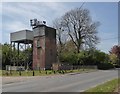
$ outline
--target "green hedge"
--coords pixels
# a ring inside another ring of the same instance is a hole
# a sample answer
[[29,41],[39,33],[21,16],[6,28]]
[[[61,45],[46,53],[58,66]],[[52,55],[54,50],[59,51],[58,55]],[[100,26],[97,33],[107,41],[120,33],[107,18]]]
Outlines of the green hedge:
[[114,68],[113,64],[109,63],[101,63],[99,64],[98,65],[98,69],[106,70],[109,69],[113,69]]
[[120,68],[120,65],[115,65],[115,68]]

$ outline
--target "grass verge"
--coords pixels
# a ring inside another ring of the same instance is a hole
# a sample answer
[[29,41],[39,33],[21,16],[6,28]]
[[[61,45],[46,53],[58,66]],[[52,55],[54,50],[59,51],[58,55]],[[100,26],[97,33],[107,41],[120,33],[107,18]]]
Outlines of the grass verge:
[[[97,94],[100,92],[100,94],[105,94],[105,92],[114,92],[117,87],[118,89],[118,85],[120,85],[119,80],[120,82],[120,77],[119,79],[115,78],[117,79],[114,79],[104,83],[93,88],[91,88],[85,91],[85,92],[89,92],[89,94]],[[95,93],[95,92],[96,92],[97,93]]]
[[2,76],[2,70],[0,70],[0,76]]
[[[62,71],[55,71],[55,72],[52,70],[43,71],[35,70],[34,72],[34,76],[41,76],[54,75],[61,74],[74,73],[80,73],[89,72],[96,71],[96,69],[83,69],[85,70],[81,69],[77,70],[79,69],[75,70],[68,70],[64,71],[66,70]],[[21,71],[21,73],[18,71],[11,71],[11,74],[8,72],[4,70],[2,70],[1,75],[3,76],[33,76],[33,71]],[[20,75],[20,74],[21,74],[22,75]]]

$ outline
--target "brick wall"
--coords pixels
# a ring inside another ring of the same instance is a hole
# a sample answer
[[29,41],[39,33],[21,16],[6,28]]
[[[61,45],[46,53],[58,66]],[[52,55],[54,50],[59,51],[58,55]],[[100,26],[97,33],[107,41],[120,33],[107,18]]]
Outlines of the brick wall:
[[[45,31],[44,35],[35,36],[34,35],[33,44],[33,68],[36,69],[40,68],[41,69],[45,69],[43,68],[47,69],[51,69],[52,65],[52,63],[55,63],[56,61],[56,52],[57,54],[56,47],[56,30],[52,28],[45,26],[43,27],[45,28],[41,27],[36,27],[40,29],[35,29],[34,33],[35,32],[37,32],[37,34],[35,33],[36,35],[38,34],[42,34],[40,33]],[[37,45],[38,43],[40,47],[37,47]]]

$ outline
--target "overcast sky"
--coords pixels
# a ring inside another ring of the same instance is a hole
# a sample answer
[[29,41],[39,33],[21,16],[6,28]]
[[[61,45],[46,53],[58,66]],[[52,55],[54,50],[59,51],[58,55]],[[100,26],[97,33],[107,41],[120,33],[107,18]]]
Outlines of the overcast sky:
[[[2,6],[2,13],[0,10],[0,16],[2,16],[2,22],[0,26],[0,33],[2,30],[2,43],[8,42],[9,44],[10,42],[10,38],[9,36],[11,32],[13,32],[25,29],[31,29],[29,21],[32,18],[36,18],[39,20],[43,20],[47,21],[47,25],[52,26],[52,22],[54,19],[59,17],[63,15],[63,14],[71,9],[73,9],[81,6],[82,3],[78,2],[74,3],[75,2],[69,2],[65,3],[65,2],[62,3],[58,2],[54,3],[50,2],[49,3],[45,2],[45,3],[36,2],[18,3],[11,2],[9,3],[3,3]],[[86,8],[90,10],[90,14],[94,22],[95,21],[99,21],[101,24],[99,28],[98,29],[98,35],[100,38],[100,42],[97,46],[99,50],[103,51],[108,53],[108,52],[112,47],[113,45],[117,45],[118,43],[118,9],[117,2],[115,3],[111,2],[113,3],[106,2],[108,3],[97,3],[90,2],[92,3],[85,3],[82,8]]]

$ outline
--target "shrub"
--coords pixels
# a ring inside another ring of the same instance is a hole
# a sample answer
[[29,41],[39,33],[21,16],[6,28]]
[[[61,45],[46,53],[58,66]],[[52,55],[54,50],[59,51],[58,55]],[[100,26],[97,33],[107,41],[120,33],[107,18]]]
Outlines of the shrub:
[[[68,63],[74,65],[99,65],[101,67],[103,66],[99,63],[104,62],[109,62],[109,58],[108,54],[105,53],[98,50],[82,50],[84,51],[80,51],[80,53],[69,52],[65,52],[60,54],[59,57],[60,62],[63,62]],[[107,65],[110,66],[110,64]]]
[[109,63],[100,63],[99,65],[98,63],[98,67],[97,65],[98,69],[104,70],[111,69],[115,68],[114,67],[113,64]]
[[62,62],[66,62],[72,64],[76,64],[77,60],[77,55],[74,53],[62,53],[59,57],[60,61]]

